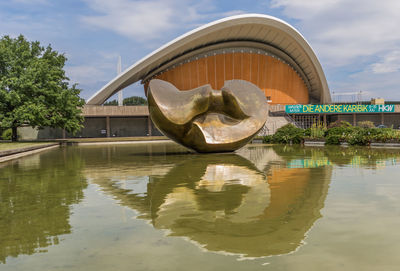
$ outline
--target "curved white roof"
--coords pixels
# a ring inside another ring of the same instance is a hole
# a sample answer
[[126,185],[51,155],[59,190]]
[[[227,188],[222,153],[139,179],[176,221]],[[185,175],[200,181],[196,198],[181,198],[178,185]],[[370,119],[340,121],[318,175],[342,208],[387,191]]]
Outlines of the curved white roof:
[[323,103],[329,103],[331,98],[326,79],[320,63],[311,47],[305,39],[297,30],[287,23],[277,18],[271,16],[259,14],[244,14],[221,19],[202,26],[187,33],[175,39],[156,50],[134,64],[122,73],[116,77],[91,97],[87,102],[88,105],[100,105],[118,91],[134,83],[147,77],[150,73],[174,59],[196,49],[215,44],[232,41],[245,41],[262,43],[284,52],[301,69],[302,73],[305,77],[312,98]]

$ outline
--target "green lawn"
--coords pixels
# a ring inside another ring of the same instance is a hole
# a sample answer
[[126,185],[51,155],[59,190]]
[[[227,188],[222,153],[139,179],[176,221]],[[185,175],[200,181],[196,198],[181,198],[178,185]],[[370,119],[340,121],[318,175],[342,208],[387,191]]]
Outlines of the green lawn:
[[0,143],[0,152],[9,150],[23,148],[35,146],[44,145],[51,143],[49,142],[3,142],[5,143]]

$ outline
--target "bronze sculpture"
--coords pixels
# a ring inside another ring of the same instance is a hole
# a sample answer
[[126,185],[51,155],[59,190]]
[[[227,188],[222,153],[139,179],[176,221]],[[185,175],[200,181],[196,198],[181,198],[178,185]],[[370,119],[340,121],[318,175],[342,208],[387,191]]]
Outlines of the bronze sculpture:
[[199,152],[227,152],[236,150],[249,142],[265,124],[267,117],[267,102],[264,94],[258,87],[251,83],[243,80],[227,80],[221,90],[213,90],[209,84],[187,91],[181,91],[169,82],[157,79],[152,79],[149,84],[148,95],[149,112],[152,120],[159,130],[171,139],[184,146]]

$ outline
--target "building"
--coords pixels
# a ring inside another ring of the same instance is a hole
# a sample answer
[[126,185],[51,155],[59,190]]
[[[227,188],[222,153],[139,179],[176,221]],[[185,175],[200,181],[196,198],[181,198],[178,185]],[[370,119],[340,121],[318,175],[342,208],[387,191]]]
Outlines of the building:
[[[149,81],[154,78],[165,80],[173,84],[183,92],[209,83],[214,89],[221,89],[226,80],[240,79],[252,82],[262,90],[267,98],[270,114],[263,132],[269,134],[294,119],[305,128],[316,122],[328,123],[337,120],[346,120],[355,125],[358,121],[371,120],[377,125],[382,124],[389,126],[400,127],[400,106],[396,105],[391,112],[362,112],[356,111],[330,112],[326,111],[314,112],[288,112],[284,106],[332,104],[331,96],[323,70],[315,53],[307,41],[297,30],[287,23],[277,18],[260,14],[245,14],[225,18],[210,23],[193,30],[171,41],[143,58],[118,75],[89,99],[83,111],[85,118],[84,128],[75,136],[82,137],[143,136],[161,134],[151,122],[147,107],[117,106],[110,107],[101,106],[107,99],[119,91],[136,82],[143,83],[145,93]],[[60,132],[42,132],[42,138],[60,137]]]
[[331,97],[323,70],[312,48],[301,34],[295,29],[284,21],[270,16],[258,14],[246,14],[225,18],[202,26],[185,34],[166,44],[133,65],[115,78],[95,94],[87,101],[87,105],[100,105],[115,93],[133,83],[140,81],[144,86],[145,91],[149,80],[156,78],[168,81],[181,90],[189,90],[208,83],[215,89],[220,89],[226,80],[241,79],[249,81],[257,85],[263,91],[271,104],[290,104],[327,103],[331,102]]
[[[169,42],[137,62],[112,80],[89,99],[86,108],[93,107],[84,111],[92,111],[104,112],[104,109],[94,109],[102,105],[108,98],[129,85],[139,81],[143,84],[145,93],[149,81],[154,78],[165,80],[173,84],[182,91],[192,89],[209,83],[215,89],[221,89],[226,80],[241,79],[249,81],[257,85],[264,93],[270,105],[300,104],[310,104],[331,103],[331,97],[323,70],[317,57],[309,44],[299,32],[284,21],[267,15],[255,14],[246,14],[224,18],[205,25],[191,31]],[[102,131],[107,130],[107,136],[113,136],[112,126],[117,121],[116,116],[120,117],[124,114],[116,112],[123,109],[115,108],[113,115],[98,114],[104,119],[100,120],[93,115],[86,115],[86,127],[94,126],[94,122],[101,122]],[[158,132],[148,128],[143,130],[143,124],[141,130],[142,135],[154,134]],[[271,115],[269,123],[277,122],[281,117]],[[133,125],[132,121],[124,120],[125,125]],[[86,133],[80,134],[85,137],[92,133]],[[281,124],[288,123],[285,119]]]

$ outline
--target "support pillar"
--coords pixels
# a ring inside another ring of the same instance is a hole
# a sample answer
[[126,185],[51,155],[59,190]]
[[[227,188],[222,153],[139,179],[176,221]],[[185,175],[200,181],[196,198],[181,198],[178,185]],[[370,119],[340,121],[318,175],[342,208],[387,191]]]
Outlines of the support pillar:
[[327,127],[327,116],[325,113],[323,116],[323,123],[324,127]]
[[147,117],[148,129],[148,136],[152,136],[152,129],[151,120],[150,116]]
[[106,116],[106,136],[109,137],[110,137],[111,133],[110,128],[110,117],[108,116]]
[[381,113],[381,125],[384,125],[384,113]]
[[357,125],[356,120],[356,114],[353,114],[353,126],[356,126]]

